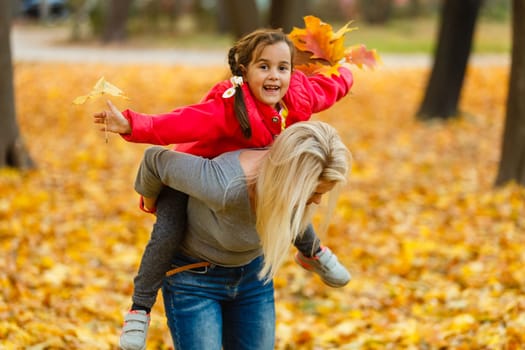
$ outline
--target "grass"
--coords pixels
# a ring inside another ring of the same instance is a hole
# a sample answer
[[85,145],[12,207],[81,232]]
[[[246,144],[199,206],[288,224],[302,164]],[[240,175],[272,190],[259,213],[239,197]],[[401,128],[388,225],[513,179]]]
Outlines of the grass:
[[[372,25],[356,21],[351,25],[359,29],[347,34],[347,44],[364,43],[367,47],[376,49],[381,53],[433,53],[439,27],[439,17],[413,19],[394,20],[382,26]],[[209,31],[179,34],[169,33],[151,35],[147,33],[132,36],[130,43],[141,45],[153,45],[165,47],[209,48],[226,50],[231,44],[233,40],[232,36],[224,34],[220,35]],[[501,54],[510,52],[511,42],[511,32],[510,23],[503,21],[498,22],[480,18],[477,24],[473,45],[473,53],[490,53]],[[344,24],[332,24],[334,31],[340,28]]]
[[[439,21],[438,16],[412,19],[401,19],[393,20],[383,26],[371,25],[358,21],[354,22],[350,25],[359,29],[347,34],[347,45],[362,43],[369,48],[375,48],[381,54],[389,53],[424,54],[433,52],[436,44]],[[206,49],[227,51],[234,39],[230,34],[219,34],[213,31],[213,28],[204,28],[197,26],[192,29],[187,27],[181,32],[172,28],[158,27],[154,30],[150,27],[130,21],[130,35],[124,46],[148,48],[175,48]],[[507,21],[491,21],[482,17],[478,20],[473,45],[473,52],[481,54],[505,54],[510,52],[511,44],[511,24]],[[88,38],[82,42],[76,44],[93,45],[100,45],[95,38]],[[345,23],[331,23],[335,32]],[[66,23],[55,24],[67,30],[70,25]]]
[[[375,48],[382,53],[433,53],[436,43],[439,27],[439,18],[426,18],[424,19],[396,20],[390,22],[384,26],[372,26],[356,22],[353,24],[360,29],[350,33],[348,36],[349,43],[364,43],[370,48]],[[506,53],[510,52],[511,39],[510,30],[510,24],[505,22],[496,22],[480,19],[477,25],[473,45],[473,53]]]

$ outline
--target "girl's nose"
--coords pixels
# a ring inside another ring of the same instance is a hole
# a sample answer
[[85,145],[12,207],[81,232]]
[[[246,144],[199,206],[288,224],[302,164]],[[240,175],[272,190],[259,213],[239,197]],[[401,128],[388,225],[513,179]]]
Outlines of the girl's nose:
[[278,73],[277,69],[270,69],[269,73],[269,77],[272,79],[278,79]]

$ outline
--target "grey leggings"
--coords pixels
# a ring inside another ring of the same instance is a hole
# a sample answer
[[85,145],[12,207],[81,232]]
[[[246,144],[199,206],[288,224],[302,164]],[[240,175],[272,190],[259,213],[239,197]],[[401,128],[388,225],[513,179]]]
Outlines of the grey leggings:
[[[164,187],[158,196],[157,203],[156,222],[153,227],[151,237],[144,251],[138,272],[134,280],[134,286],[133,303],[146,307],[152,308],[154,304],[165,275],[171,268],[171,262],[175,252],[179,246],[183,238],[186,226],[186,210],[188,199],[188,195],[168,187]],[[313,252],[318,250],[320,242],[311,225],[309,225],[304,234],[298,237],[294,244],[301,253],[307,256],[311,256]]]

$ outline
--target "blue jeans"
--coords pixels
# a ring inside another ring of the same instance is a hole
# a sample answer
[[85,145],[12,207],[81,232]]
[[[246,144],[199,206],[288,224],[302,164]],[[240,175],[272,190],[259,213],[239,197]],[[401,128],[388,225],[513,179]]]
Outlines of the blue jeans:
[[[229,268],[212,265],[213,266],[184,271],[165,278],[162,289],[167,320],[176,350],[247,350],[273,350],[275,341],[275,315],[274,290],[272,281],[265,284],[257,276],[262,267],[263,257],[258,257],[250,263],[241,267]],[[197,262],[197,259],[178,254],[173,261],[173,268]]]

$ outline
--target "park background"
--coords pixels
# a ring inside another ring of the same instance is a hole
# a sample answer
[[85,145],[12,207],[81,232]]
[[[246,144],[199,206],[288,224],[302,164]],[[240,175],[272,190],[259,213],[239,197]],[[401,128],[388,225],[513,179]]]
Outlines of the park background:
[[[516,183],[494,186],[500,156],[509,76],[510,32],[510,1],[485,1],[475,32],[472,56],[464,79],[458,115],[422,121],[417,115],[430,73],[439,20],[440,1],[394,1],[392,10],[384,22],[371,24],[356,5],[347,14],[338,7],[353,1],[311,1],[310,14],[318,16],[337,29],[352,18],[358,30],[347,34],[349,44],[362,43],[378,50],[384,64],[374,70],[356,68],[353,92],[329,110],[312,117],[335,125],[354,155],[353,170],[324,241],[351,271],[354,280],[342,289],[331,289],[290,259],[276,277],[277,349],[520,349],[525,343],[525,274],[524,269],[525,189]],[[91,121],[91,113],[104,107],[102,100],[75,107],[71,102],[76,96],[86,94],[101,76],[124,90],[130,101],[112,99],[119,106],[155,114],[198,101],[215,82],[229,76],[225,56],[235,36],[228,32],[215,33],[212,8],[202,13],[193,1],[182,1],[184,10],[171,17],[164,12],[148,13],[136,3],[128,20],[125,38],[104,42],[94,23],[74,21],[72,11],[42,19],[17,14],[12,24],[14,82],[18,125],[35,168],[24,170],[8,167],[0,170],[0,349],[116,349],[123,316],[129,306],[133,279],[155,218],[139,211],[133,187],[134,175],[146,145],[129,144],[112,134],[107,142]],[[153,313],[147,349],[172,349],[160,295]],[[196,52],[210,61],[187,62],[182,55]],[[173,55],[173,63],[152,59],[163,52]],[[82,60],[82,54],[97,52],[93,58]],[[409,6],[415,2],[421,6],[415,14]],[[81,53],[75,60],[67,56],[73,51]],[[45,49],[57,54],[49,59]],[[40,50],[43,60],[30,49]],[[263,10],[269,4],[257,2]]]

